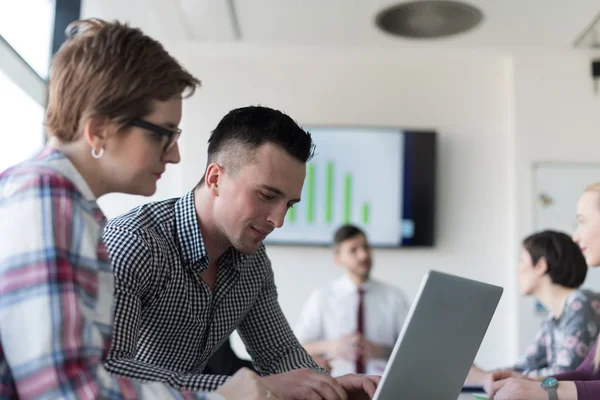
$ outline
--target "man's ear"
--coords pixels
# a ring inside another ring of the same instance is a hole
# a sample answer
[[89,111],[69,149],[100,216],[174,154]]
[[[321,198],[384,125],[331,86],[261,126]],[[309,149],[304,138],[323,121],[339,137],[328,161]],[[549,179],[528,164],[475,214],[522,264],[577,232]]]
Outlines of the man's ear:
[[343,265],[342,264],[342,262],[340,256],[339,248],[336,244],[333,249],[334,255],[334,263],[339,266]]
[[221,179],[223,175],[223,168],[217,162],[213,162],[208,165],[205,175],[205,185],[211,194],[215,196],[219,196],[219,184]]

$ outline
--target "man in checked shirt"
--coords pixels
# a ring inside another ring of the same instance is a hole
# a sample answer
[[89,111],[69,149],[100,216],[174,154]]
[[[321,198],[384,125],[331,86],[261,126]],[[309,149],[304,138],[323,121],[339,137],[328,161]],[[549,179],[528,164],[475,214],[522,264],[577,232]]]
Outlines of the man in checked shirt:
[[175,371],[184,379],[179,389],[214,390],[226,381],[226,376],[201,374],[212,353],[237,329],[245,343],[256,369],[283,399],[321,398],[325,399],[372,398],[380,378],[352,375],[332,378],[313,361],[295,337],[279,306],[272,268],[262,242],[273,230],[282,226],[288,209],[299,201],[306,172],[306,162],[313,156],[314,146],[311,137],[288,116],[279,111],[264,107],[246,107],[232,111],[221,120],[209,139],[207,168],[198,186],[182,197],[143,205],[109,222],[104,233],[115,275],[116,296],[113,344],[105,365],[113,373],[133,378],[163,380]]

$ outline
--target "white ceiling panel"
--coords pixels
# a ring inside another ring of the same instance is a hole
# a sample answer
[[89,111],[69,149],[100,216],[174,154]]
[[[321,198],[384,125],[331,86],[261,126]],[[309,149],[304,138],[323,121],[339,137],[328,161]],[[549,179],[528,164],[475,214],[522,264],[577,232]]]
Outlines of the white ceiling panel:
[[168,40],[191,40],[191,33],[186,30],[185,21],[182,20],[182,11],[177,1],[153,0],[82,0],[82,18],[96,17],[109,20],[113,20],[117,19],[121,21],[126,22],[133,26],[142,28],[147,34],[161,41]]
[[206,41],[231,41],[237,38],[234,19],[231,13],[235,12],[230,5],[234,3],[226,0],[175,0],[168,3],[178,3],[183,11],[183,15],[185,22],[193,33],[195,40]]
[[127,0],[84,0],[84,15],[127,20],[160,39],[203,41],[208,42],[232,41],[307,45],[312,46],[326,45],[331,46],[441,46],[513,49],[518,48],[572,48],[577,37],[592,21],[600,10],[600,0],[463,0],[479,8],[485,14],[482,24],[470,32],[444,39],[430,40],[418,40],[397,38],[379,31],[374,24],[375,14],[387,5],[399,3],[391,0]]
[[471,32],[444,39],[432,40],[416,40],[393,37],[378,30],[374,23],[376,13],[387,5],[390,1],[372,0],[237,0],[235,4],[240,16],[241,36],[243,40],[256,42],[273,41],[311,45],[325,44],[353,46],[400,44],[404,45],[423,44],[510,48],[531,46],[542,47],[560,47],[571,46],[576,37],[593,18],[600,9],[600,0],[469,0],[468,3],[480,8],[484,15],[483,23]]

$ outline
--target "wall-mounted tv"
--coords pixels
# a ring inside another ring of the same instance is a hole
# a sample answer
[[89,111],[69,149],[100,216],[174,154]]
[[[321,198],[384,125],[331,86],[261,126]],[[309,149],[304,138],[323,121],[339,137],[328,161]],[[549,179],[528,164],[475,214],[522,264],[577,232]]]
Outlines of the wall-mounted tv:
[[436,174],[436,132],[408,130],[396,128],[322,126],[304,126],[311,134],[316,146],[315,156],[308,164],[301,202],[289,210],[283,227],[276,230],[265,240],[265,244],[300,245],[330,245],[336,230],[345,223],[355,224],[367,233],[370,244],[375,247],[397,247],[434,246]]

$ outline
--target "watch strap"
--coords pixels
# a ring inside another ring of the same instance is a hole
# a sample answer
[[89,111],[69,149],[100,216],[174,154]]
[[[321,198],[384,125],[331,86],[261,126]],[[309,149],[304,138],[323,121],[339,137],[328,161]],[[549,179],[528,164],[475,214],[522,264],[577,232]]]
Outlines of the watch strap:
[[558,400],[557,387],[555,386],[551,388],[545,388],[545,389],[548,394],[549,400]]

